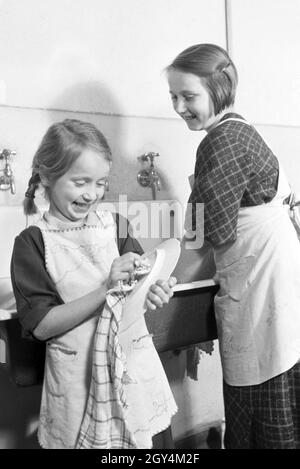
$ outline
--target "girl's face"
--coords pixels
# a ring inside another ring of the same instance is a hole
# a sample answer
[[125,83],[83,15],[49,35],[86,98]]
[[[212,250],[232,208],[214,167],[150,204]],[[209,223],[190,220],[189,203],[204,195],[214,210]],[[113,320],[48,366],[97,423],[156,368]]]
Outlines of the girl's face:
[[168,73],[168,80],[170,93],[174,109],[187,124],[190,130],[204,130],[208,131],[213,125],[216,119],[214,112],[213,103],[207,90],[203,85],[200,78],[194,74],[171,69]]
[[54,185],[49,188],[49,196],[50,202],[49,213],[63,221],[68,221],[77,222],[84,219],[93,206],[94,206],[103,198],[107,179],[110,169],[110,163],[99,153],[91,149],[87,148],[81,154],[65,174],[55,181]]

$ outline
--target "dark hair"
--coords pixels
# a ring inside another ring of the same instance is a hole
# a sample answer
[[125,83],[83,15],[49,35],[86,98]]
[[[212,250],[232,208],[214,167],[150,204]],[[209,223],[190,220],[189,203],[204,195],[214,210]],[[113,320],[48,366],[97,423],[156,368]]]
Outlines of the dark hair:
[[215,115],[219,113],[226,108],[234,104],[236,89],[238,81],[238,76],[236,68],[225,49],[213,44],[198,44],[190,47],[181,52],[165,70],[169,71],[173,69],[196,75],[200,78],[202,83],[206,88],[212,100],[214,108]]
[[[64,121],[56,123],[50,126],[43,138],[34,156],[32,164],[32,175],[29,180],[28,185],[23,204],[25,214],[32,214],[37,212],[37,208],[34,202],[35,192],[42,180],[47,181],[50,186],[59,178],[65,174],[80,155],[84,149],[89,148],[102,154],[107,161],[111,162],[111,151],[107,141],[103,134],[91,123],[73,119],[65,119]],[[45,186],[45,195],[49,198],[49,188]]]

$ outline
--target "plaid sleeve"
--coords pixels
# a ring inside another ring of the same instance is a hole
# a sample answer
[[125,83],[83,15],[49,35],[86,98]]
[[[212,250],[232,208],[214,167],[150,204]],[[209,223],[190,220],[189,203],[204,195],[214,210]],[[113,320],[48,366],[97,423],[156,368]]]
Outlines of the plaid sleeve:
[[195,171],[195,181],[189,201],[192,205],[193,213],[195,213],[196,207],[196,203],[204,203],[204,238],[213,245],[220,245],[236,239],[238,212],[241,204],[241,200],[249,180],[252,163],[252,157],[248,156],[244,146],[232,135],[223,133],[218,135],[216,132],[214,136],[207,135],[207,141],[199,146]]

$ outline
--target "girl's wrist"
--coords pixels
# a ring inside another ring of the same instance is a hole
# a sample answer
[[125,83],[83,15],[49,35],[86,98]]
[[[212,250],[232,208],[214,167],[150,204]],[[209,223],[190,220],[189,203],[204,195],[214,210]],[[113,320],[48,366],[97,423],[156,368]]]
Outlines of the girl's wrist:
[[104,283],[105,294],[109,289],[113,288],[113,284],[111,279],[109,277]]
[[108,279],[104,281],[103,286],[104,292],[104,294],[105,296],[110,287],[110,280]]

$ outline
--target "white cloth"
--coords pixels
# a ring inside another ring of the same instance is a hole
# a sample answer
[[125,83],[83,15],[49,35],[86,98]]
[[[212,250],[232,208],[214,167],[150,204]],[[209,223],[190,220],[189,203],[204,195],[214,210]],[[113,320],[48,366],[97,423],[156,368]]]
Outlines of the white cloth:
[[150,273],[137,284],[135,288],[128,296],[120,291],[108,292],[105,306],[98,325],[94,348],[92,383],[87,407],[78,442],[77,448],[116,449],[124,449],[135,448],[144,449],[152,447],[152,437],[168,427],[177,409],[168,381],[146,325],[144,317],[145,308],[144,301],[150,285],[159,278],[163,279],[168,278],[175,266],[179,255],[179,242],[175,240],[170,240],[164,243],[166,250],[157,248],[157,259]]
[[241,208],[239,212],[237,231],[237,241],[213,249],[217,271],[216,278],[220,284],[220,288],[215,298],[215,309],[224,379],[229,385],[242,386],[259,384],[288,370],[299,360],[300,354],[300,244],[289,216],[289,206],[282,203],[290,194],[290,187],[280,167],[278,190],[276,197],[269,203],[257,206]]

